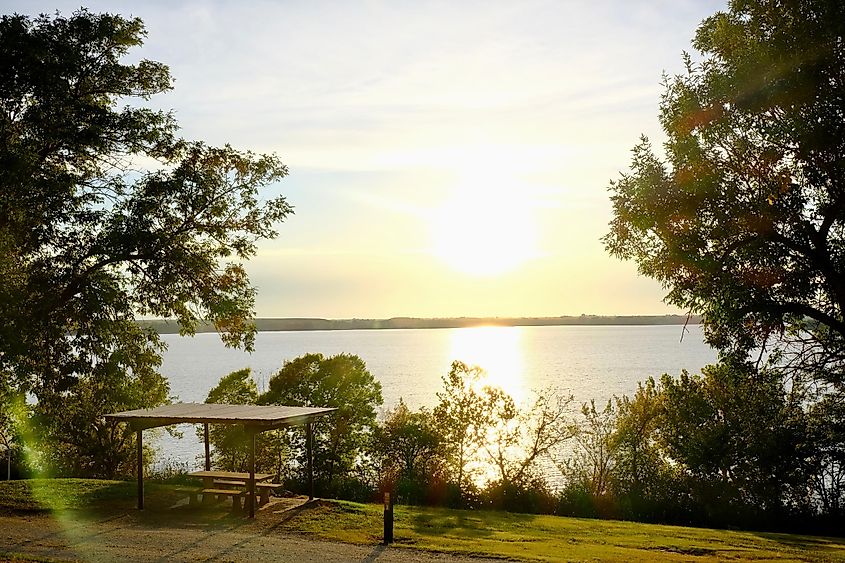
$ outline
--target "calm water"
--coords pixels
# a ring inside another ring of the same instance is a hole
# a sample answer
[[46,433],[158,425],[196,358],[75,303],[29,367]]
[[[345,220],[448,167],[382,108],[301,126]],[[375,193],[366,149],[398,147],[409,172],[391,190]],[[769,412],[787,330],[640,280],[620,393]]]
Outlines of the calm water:
[[[250,366],[260,391],[266,388],[267,380],[288,360],[309,352],[318,352],[329,355],[345,352],[359,355],[382,386],[385,408],[392,407],[402,397],[411,407],[432,406],[436,401],[436,393],[453,359],[484,367],[493,383],[498,384],[518,400],[530,398],[531,391],[552,385],[571,392],[579,403],[594,398],[601,403],[613,395],[629,394],[636,390],[637,382],[663,373],[678,374],[682,368],[694,372],[716,359],[716,352],[703,343],[701,327],[689,326],[681,343],[682,326],[668,326],[573,326],[337,331],[288,332],[263,332],[258,334],[254,354],[224,348],[216,334],[200,334],[192,338],[164,335],[169,348],[164,357],[162,373],[170,379],[172,395],[185,402],[202,402],[221,377],[235,370]],[[203,451],[191,427],[185,426],[181,440],[165,436],[161,438],[159,459],[197,467],[196,458]]]

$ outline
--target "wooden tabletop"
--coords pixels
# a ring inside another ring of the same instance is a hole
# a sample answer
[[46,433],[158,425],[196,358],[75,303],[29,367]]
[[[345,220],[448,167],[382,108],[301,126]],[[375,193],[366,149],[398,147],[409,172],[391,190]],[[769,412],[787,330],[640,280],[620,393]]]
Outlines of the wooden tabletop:
[[[218,471],[206,471],[202,470],[189,473],[189,476],[207,479],[226,479],[243,481],[245,482],[249,480],[251,474],[240,472]],[[259,473],[255,473],[255,481],[262,481],[267,480],[273,477],[273,474]]]

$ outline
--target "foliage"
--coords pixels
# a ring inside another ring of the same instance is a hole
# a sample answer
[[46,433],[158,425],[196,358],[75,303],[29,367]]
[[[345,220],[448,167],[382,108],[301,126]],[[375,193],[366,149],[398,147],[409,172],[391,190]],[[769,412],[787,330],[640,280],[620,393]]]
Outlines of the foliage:
[[659,383],[650,378],[632,398],[616,399],[599,412],[592,403],[584,406],[584,417],[576,434],[577,449],[568,456],[561,456],[562,470],[568,479],[560,497],[560,512],[564,514],[705,525],[800,529],[835,529],[842,506],[843,413],[830,413],[838,408],[835,394],[820,402],[806,401],[807,392],[794,382],[787,387],[776,370],[757,370],[747,364],[721,363],[704,368],[699,376],[683,372],[677,379],[664,374]]
[[616,418],[613,439],[615,463],[613,479],[613,488],[618,504],[618,511],[626,517],[642,521],[687,522],[690,511],[686,486],[681,474],[683,468],[669,459],[662,441],[661,430],[665,422],[663,389],[652,377],[641,383],[633,397],[624,396],[615,400]]
[[735,518],[740,510],[749,510],[779,520],[793,509],[804,509],[807,474],[807,460],[811,457],[813,444],[806,439],[807,422],[800,405],[793,401],[782,385],[778,374],[768,371],[751,372],[746,368],[721,364],[705,368],[699,378],[683,372],[677,380],[667,376],[662,377],[663,407],[660,436],[668,457],[682,466],[695,481],[698,499],[705,509],[714,511],[707,520],[717,522],[722,518]]
[[659,118],[667,138],[663,161],[645,139],[635,148],[630,172],[611,185],[614,216],[604,241],[608,250],[617,257],[636,260],[641,273],[660,281],[668,290],[666,302],[704,316],[707,341],[725,353],[743,359],[750,351],[767,346],[781,349],[784,363],[819,380],[842,384],[845,367],[845,172],[845,95],[845,49],[845,5],[835,0],[786,1],[733,0],[728,10],[706,18],[698,29],[693,45],[702,54],[699,62],[685,55],[686,74],[665,78]]
[[[842,508],[843,458],[843,393],[845,389],[845,192],[845,96],[844,5],[830,0],[791,1],[734,0],[727,9],[703,21],[692,43],[701,57],[685,55],[686,73],[665,78],[659,118],[667,138],[662,159],[645,138],[634,150],[631,171],[611,184],[614,216],[603,242],[614,256],[635,260],[641,273],[659,280],[668,291],[666,302],[702,315],[707,342],[720,350],[721,364],[706,368],[700,376],[662,377],[660,388],[645,388],[626,413],[619,433],[626,461],[620,486],[638,500],[661,498],[660,487],[674,486],[689,516],[705,522],[783,522],[791,515],[822,515],[835,521]],[[756,356],[757,366],[746,364]]]
[[290,430],[279,429],[262,432],[256,435],[256,471],[274,474],[274,482],[282,482],[283,478],[288,474],[291,460],[290,445]]
[[[231,471],[248,471],[250,436],[241,425],[218,425],[210,424],[209,429],[209,443],[213,447],[211,464],[217,469]],[[258,398],[257,386],[251,375],[251,369],[245,368],[231,373],[223,377],[213,389],[209,390],[205,403],[233,404],[255,404]],[[204,429],[200,426],[196,431],[199,439],[204,439]]]
[[[137,449],[135,432],[126,424],[105,420],[102,416],[110,412],[143,408],[153,404],[162,404],[168,400],[168,386],[155,369],[157,365],[139,364],[128,377],[119,362],[98,363],[92,373],[79,378],[70,389],[60,392],[43,389],[33,409],[33,418],[42,469],[62,475],[110,478],[136,474]],[[146,449],[145,457],[148,461],[153,451]],[[133,359],[147,360],[142,354]]]
[[[229,471],[249,471],[249,459],[250,436],[241,425],[219,425],[209,424],[209,436],[211,463],[214,468]],[[256,434],[256,471],[274,473],[277,480],[282,478],[287,472],[289,461],[288,432],[284,430],[271,430]],[[231,373],[221,378],[217,385],[209,391],[205,403],[236,404],[256,404],[259,399],[257,385],[252,377],[250,368],[245,368]],[[204,428],[200,426],[196,431],[199,440],[204,440]]]
[[821,513],[829,515],[833,521],[841,521],[845,511],[845,403],[841,395],[830,395],[810,407],[808,414],[808,441],[814,445],[810,466],[815,469],[811,474],[809,486],[813,496],[812,501],[818,505]]
[[[373,377],[360,357],[348,354],[325,357],[321,354],[307,354],[286,362],[280,370],[269,379],[267,391],[259,397],[259,404],[279,404],[295,406],[316,406],[338,408],[336,412],[313,423],[314,441],[314,470],[315,486],[324,493],[331,487],[339,487],[339,480],[352,475],[360,468],[362,458],[376,428],[376,407],[382,404],[381,385]],[[299,478],[304,481],[306,448],[304,432],[297,430],[289,433],[291,456],[298,461]]]
[[539,464],[561,448],[564,443],[575,435],[575,430],[569,418],[569,406],[573,399],[572,395],[566,396],[551,387],[538,392],[532,404],[517,407],[511,402],[505,402],[504,407],[499,409],[494,419],[492,432],[488,434],[484,448],[497,471],[497,478],[500,487],[507,491],[518,490],[530,484],[535,484],[542,480]]
[[649,490],[653,480],[666,470],[662,460],[664,453],[657,438],[657,430],[662,420],[663,406],[661,391],[653,378],[649,378],[644,384],[640,383],[636,392],[632,398],[625,396],[616,400],[616,425],[614,437],[618,474],[625,477],[624,482],[617,483],[620,487],[636,494],[642,494]]
[[[0,371],[11,376],[15,388],[35,394],[47,444],[59,470],[82,471],[93,466],[87,440],[118,451],[104,452],[109,472],[119,470],[130,439],[95,421],[107,411],[158,405],[167,400],[166,382],[157,372],[163,343],[153,331],[138,327],[135,316],[175,317],[188,335],[202,317],[212,320],[227,344],[252,346],[254,293],[241,262],[254,255],[257,239],[275,237],[274,225],[292,212],[283,197],[260,202],[259,189],[284,177],[287,171],[275,156],[260,156],[176,138],[177,124],[171,114],[142,107],[145,100],[172,87],[167,66],[144,59],[132,65],[121,61],[146,37],[142,21],[109,14],[94,14],[82,9],[68,17],[11,15],[0,18],[0,215],[0,317]],[[80,457],[80,464],[67,468],[73,457]],[[79,435],[88,426],[93,428],[88,436]]]
[[613,473],[617,460],[617,445],[614,436],[617,412],[610,400],[602,410],[597,410],[594,401],[582,405],[581,411],[583,418],[576,426],[574,437],[576,446],[570,457],[564,460],[560,467],[562,473],[566,476],[568,481],[578,483],[594,497],[601,497],[610,493]]
[[24,394],[11,387],[9,380],[0,373],[0,453],[5,460],[5,468],[0,469],[0,475],[4,475],[7,480],[11,478],[13,459],[15,466],[15,473],[20,475],[22,467],[21,458],[24,442],[24,428],[30,415],[29,409]]
[[[452,377],[445,377],[441,404],[432,411],[423,408],[412,412],[402,400],[397,406],[387,412],[375,435],[372,451],[379,475],[380,487],[395,493],[398,501],[416,504],[468,504],[531,512],[552,512],[557,500],[545,480],[543,464],[550,464],[552,454],[573,434],[567,408],[572,399],[551,388],[539,393],[533,402],[517,407],[513,400],[501,390],[484,386],[484,371],[455,361],[452,368]],[[448,407],[443,401],[447,392],[452,402]],[[488,482],[482,484],[474,477],[487,478]],[[461,464],[461,439],[465,463]],[[475,441],[466,440],[471,435]]]
[[442,439],[438,425],[433,413],[424,408],[413,412],[400,397],[399,405],[388,411],[375,433],[372,449],[379,466],[381,488],[393,491],[397,496],[396,501],[415,504],[435,502],[439,486],[445,479],[445,457],[442,450]]
[[608,401],[602,410],[596,410],[594,399],[587,403],[583,403],[581,409],[581,418],[574,422],[574,444],[568,448],[561,448],[553,458],[557,467],[564,479],[564,484],[559,493],[558,514],[596,518],[619,518],[624,516],[620,511],[620,500],[615,487],[619,454],[619,444],[616,436],[619,414],[612,401]]
[[458,502],[464,502],[471,475],[469,465],[486,441],[498,415],[511,419],[515,410],[513,400],[500,389],[485,384],[486,372],[478,366],[470,366],[460,361],[454,361],[448,374],[442,378],[444,391],[437,393],[438,403],[433,412],[439,425],[452,476],[458,486]]

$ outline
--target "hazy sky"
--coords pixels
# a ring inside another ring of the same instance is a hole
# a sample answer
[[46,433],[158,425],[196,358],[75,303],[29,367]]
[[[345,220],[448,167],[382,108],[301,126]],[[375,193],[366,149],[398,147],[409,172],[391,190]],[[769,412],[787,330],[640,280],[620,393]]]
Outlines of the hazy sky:
[[[402,316],[532,316],[592,314],[661,314],[674,311],[660,302],[664,293],[656,282],[637,276],[635,265],[608,257],[600,241],[611,215],[607,187],[628,166],[631,149],[641,134],[662,142],[657,116],[662,72],[681,72],[681,51],[687,50],[699,21],[723,7],[725,2],[700,1],[396,2],[296,2],[206,1],[88,2],[87,8],[142,17],[148,30],[147,42],[135,55],[169,64],[176,89],[152,99],[153,106],[174,110],[185,137],[280,155],[292,174],[267,192],[285,194],[297,212],[280,226],[280,238],[263,244],[247,268],[258,291],[258,316],[379,317]],[[14,2],[0,0],[4,13],[72,12],[81,2],[35,0]]]

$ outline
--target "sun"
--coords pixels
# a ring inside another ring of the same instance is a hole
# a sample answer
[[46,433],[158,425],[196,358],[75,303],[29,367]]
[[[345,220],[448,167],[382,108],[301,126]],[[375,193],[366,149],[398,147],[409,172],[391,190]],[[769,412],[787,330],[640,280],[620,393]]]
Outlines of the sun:
[[512,271],[537,255],[535,220],[529,207],[519,202],[519,189],[515,184],[510,189],[502,179],[489,180],[475,177],[456,186],[451,196],[435,211],[432,226],[434,245],[432,253],[455,270],[475,276],[493,276]]

